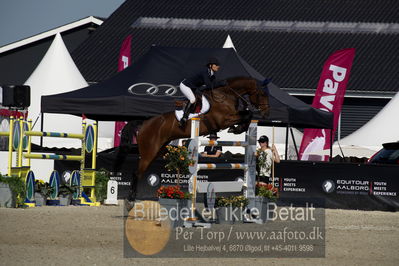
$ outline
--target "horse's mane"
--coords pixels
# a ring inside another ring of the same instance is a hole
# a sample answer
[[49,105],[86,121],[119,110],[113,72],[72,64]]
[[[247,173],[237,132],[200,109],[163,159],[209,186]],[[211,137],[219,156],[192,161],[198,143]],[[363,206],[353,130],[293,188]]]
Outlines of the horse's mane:
[[233,77],[226,79],[226,80],[228,84],[233,83],[237,81],[251,80],[255,80],[254,78],[250,77],[243,76],[239,76],[237,77]]
[[[244,89],[249,89],[253,92],[254,89],[255,91],[257,87],[257,83],[256,79],[250,77],[240,76],[238,77],[234,77],[226,79],[227,85],[228,86],[224,86],[216,88],[218,90],[224,91],[227,89],[232,89],[236,91],[238,91]],[[251,85],[255,85],[256,86],[251,86]]]

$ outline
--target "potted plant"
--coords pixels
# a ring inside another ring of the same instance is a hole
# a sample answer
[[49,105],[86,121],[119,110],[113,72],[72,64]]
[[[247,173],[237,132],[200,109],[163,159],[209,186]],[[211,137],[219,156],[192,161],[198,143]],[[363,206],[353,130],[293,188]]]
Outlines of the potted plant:
[[107,187],[109,179],[109,171],[107,171],[107,170],[103,168],[98,171],[96,171],[95,176],[95,193],[96,201],[102,202],[107,196]]
[[269,184],[261,182],[257,182],[255,190],[256,197],[255,200],[255,208],[258,210],[259,214],[258,218],[264,222],[271,219],[272,217],[273,211],[276,205],[271,203],[277,200],[278,196],[278,189],[271,184]]
[[53,190],[49,183],[39,179],[36,179],[35,182],[35,198],[36,206],[45,206],[48,198]]
[[171,223],[172,228],[182,226],[184,221],[182,215],[182,208],[187,208],[187,201],[190,197],[190,194],[181,190],[180,186],[176,185],[177,186],[162,186],[157,190],[157,194],[159,198],[159,203],[162,207],[166,209],[168,213],[168,217]]
[[71,204],[72,196],[76,189],[79,189],[75,186],[70,185],[66,183],[61,185],[60,184],[58,196],[59,196],[59,202],[60,206],[67,206]]
[[26,186],[24,181],[22,178],[15,176],[2,176],[0,173],[0,207],[4,206],[5,207],[19,207],[24,206],[24,203],[26,195]]
[[278,197],[278,189],[271,184],[269,184],[261,182],[257,182],[255,191],[256,195],[256,196],[264,198],[269,200],[270,201],[276,201]]
[[9,181],[7,177],[4,177],[0,175],[0,207],[6,207],[11,208],[16,207],[16,196],[14,192],[12,190],[8,182]]
[[235,213],[234,218],[234,222],[239,222],[243,223],[244,213],[245,210],[249,203],[249,201],[246,197],[242,195],[237,195],[239,196],[233,196],[231,197],[231,201],[234,213]]
[[217,216],[216,223],[223,224],[233,224],[234,220],[232,216],[232,204],[230,199],[225,197],[217,197],[215,202],[216,214]]
[[175,146],[168,145],[166,148],[168,152],[165,154],[163,158],[169,162],[165,165],[165,168],[169,171],[176,171],[177,173],[177,185],[180,186],[180,174],[188,174],[189,172],[189,166],[193,164],[194,162],[193,160],[189,158],[189,153],[187,147],[183,146]]
[[232,224],[236,222],[243,222],[243,213],[249,202],[248,199],[241,195],[237,196],[231,196],[227,198],[225,197],[217,197],[215,204],[217,216],[217,223],[226,224]]

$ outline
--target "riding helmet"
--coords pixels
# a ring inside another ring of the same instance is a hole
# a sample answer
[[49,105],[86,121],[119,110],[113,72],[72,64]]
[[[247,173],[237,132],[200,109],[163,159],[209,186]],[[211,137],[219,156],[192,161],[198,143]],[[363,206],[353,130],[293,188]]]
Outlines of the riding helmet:
[[210,57],[209,59],[208,57],[207,63],[206,65],[208,66],[212,64],[218,65],[219,66],[220,64],[218,59],[214,57]]
[[258,142],[264,143],[265,142],[269,142],[269,140],[267,136],[263,135],[258,139]]

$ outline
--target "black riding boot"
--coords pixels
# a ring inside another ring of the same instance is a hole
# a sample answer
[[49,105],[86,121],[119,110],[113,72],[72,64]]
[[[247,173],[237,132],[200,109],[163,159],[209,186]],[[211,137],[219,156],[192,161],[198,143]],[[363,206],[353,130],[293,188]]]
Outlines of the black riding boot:
[[183,117],[181,118],[180,122],[180,126],[183,127],[185,126],[188,119],[188,117],[190,113],[190,109],[192,105],[189,101],[185,106],[183,111],[184,111]]

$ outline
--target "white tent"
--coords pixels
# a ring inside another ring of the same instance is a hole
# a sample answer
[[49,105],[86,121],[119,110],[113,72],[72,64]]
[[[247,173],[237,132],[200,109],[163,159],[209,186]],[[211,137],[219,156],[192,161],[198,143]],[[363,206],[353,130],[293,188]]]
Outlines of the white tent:
[[[353,145],[368,148],[372,150],[378,150],[383,147],[380,145],[384,144],[382,143],[399,141],[399,121],[398,117],[399,111],[399,93],[397,93],[384,108],[375,116],[367,123],[359,129],[348,136],[340,140],[340,145]],[[349,154],[345,154],[345,156],[350,156]]]
[[230,36],[231,35],[228,35],[223,46],[223,48],[232,48],[236,51],[235,47]]
[[[341,145],[335,144],[334,143],[332,152],[333,156],[334,157],[338,155],[344,157],[355,157],[362,158],[364,157],[369,158],[376,153],[377,150],[370,147],[368,147],[370,148],[353,145]],[[330,155],[330,150],[324,150],[324,151],[319,153],[319,154]]]
[[[28,118],[33,120],[34,126],[33,130],[37,131],[41,130],[40,108],[41,102],[41,96],[62,93],[88,86],[88,85],[76,66],[71,57],[59,33],[57,33],[51,45],[42,60],[25,83],[31,87],[31,104],[28,110],[29,113]],[[59,132],[66,133],[82,133],[81,118],[76,116],[59,114],[44,114],[44,126],[43,131]],[[99,124],[99,149],[112,147],[113,135],[113,124]],[[50,147],[58,147],[77,148],[81,146],[80,140],[60,138],[43,138],[43,146]],[[35,136],[33,143],[39,144],[40,138]]]

